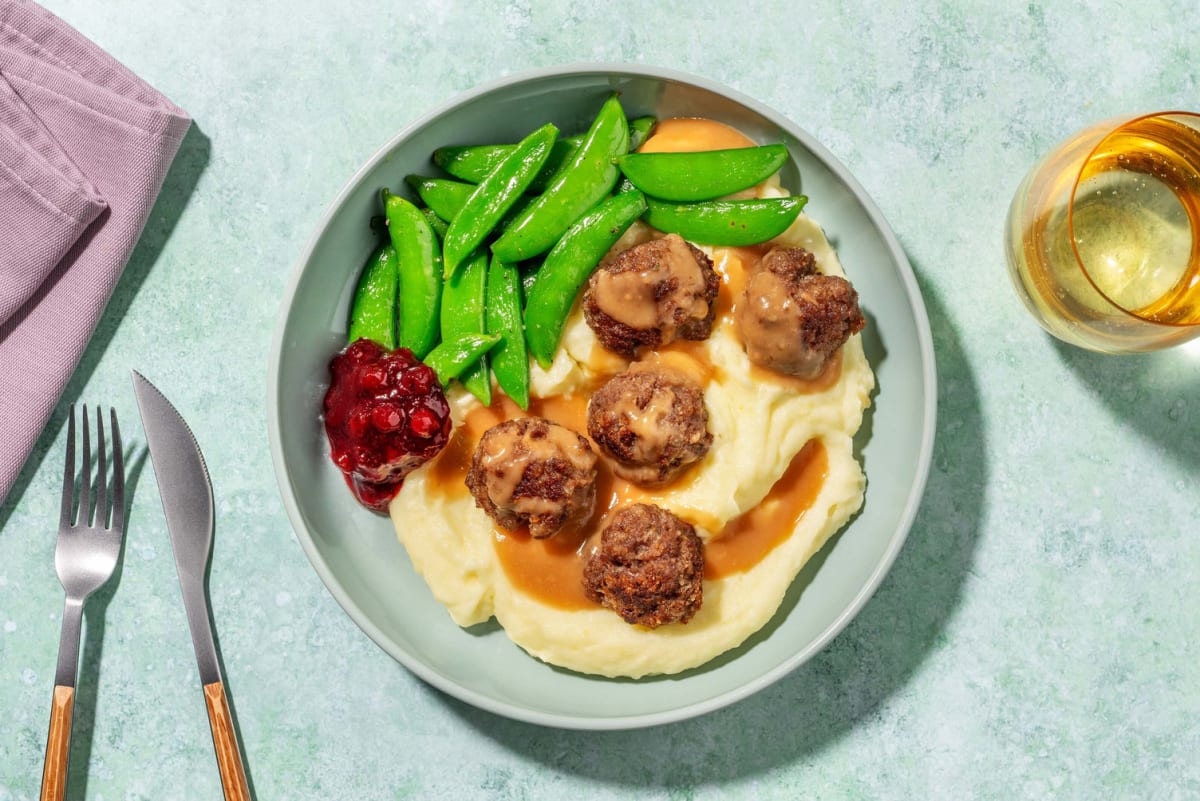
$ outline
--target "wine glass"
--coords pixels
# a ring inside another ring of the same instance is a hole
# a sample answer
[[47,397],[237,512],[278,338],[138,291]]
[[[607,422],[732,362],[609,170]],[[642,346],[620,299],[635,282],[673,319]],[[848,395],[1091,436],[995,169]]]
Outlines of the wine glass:
[[1041,325],[1054,336],[1077,346],[1108,353],[1130,353],[1164,348],[1200,336],[1200,113],[1173,111],[1112,119],[1090,126],[1061,143],[1032,169],[1020,186],[1010,207],[1005,236],[1010,276],[1020,297]]

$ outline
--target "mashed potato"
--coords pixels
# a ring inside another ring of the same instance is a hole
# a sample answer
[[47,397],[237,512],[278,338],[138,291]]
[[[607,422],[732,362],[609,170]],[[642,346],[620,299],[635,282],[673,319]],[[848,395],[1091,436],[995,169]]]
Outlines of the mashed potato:
[[[565,609],[519,587],[500,560],[495,526],[467,493],[446,493],[434,478],[441,458],[411,474],[389,508],[397,532],[415,567],[458,625],[469,626],[495,617],[516,644],[544,661],[584,673],[630,677],[677,672],[703,664],[739,644],[770,621],[800,569],[862,504],[865,479],[853,456],[852,437],[859,427],[875,381],[857,334],[849,340],[830,379],[806,384],[768,374],[750,364],[730,323],[719,319],[711,338],[697,345],[713,371],[704,393],[714,442],[707,456],[675,485],[648,493],[653,501],[693,523],[704,542],[719,542],[724,525],[755,508],[761,525],[791,529],[748,567],[705,578],[703,606],[689,622],[650,629],[625,623],[612,611],[599,607]],[[534,367],[532,390],[535,397],[587,392],[596,382],[596,372],[615,372],[625,366],[598,345],[577,306],[568,323],[557,359],[547,371]],[[844,275],[836,255],[817,223],[803,215],[773,244],[809,249],[823,274]],[[808,469],[813,492],[798,520],[788,514],[788,489],[797,469]],[[744,250],[704,247],[726,282],[736,282]],[[453,397],[455,421],[459,425],[477,403],[464,393]],[[639,226],[614,251],[651,235]],[[785,194],[775,186],[766,186],[759,194]],[[820,468],[823,451],[824,476],[810,474]]]

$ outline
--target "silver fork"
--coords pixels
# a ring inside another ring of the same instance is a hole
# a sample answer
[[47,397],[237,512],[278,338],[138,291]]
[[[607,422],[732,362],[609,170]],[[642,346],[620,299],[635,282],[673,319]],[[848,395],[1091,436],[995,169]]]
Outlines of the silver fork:
[[83,407],[82,461],[79,494],[75,496],[75,408],[72,404],[69,422],[60,523],[55,555],[55,566],[66,595],[41,794],[42,801],[57,801],[63,798],[66,782],[74,698],[78,666],[83,605],[86,598],[106,583],[114,572],[120,553],[124,528],[124,476],[121,441],[115,410],[110,409],[112,441],[112,482],[108,483],[104,423],[101,409],[96,409],[97,433],[97,470],[94,488],[90,477],[91,447],[87,407]]

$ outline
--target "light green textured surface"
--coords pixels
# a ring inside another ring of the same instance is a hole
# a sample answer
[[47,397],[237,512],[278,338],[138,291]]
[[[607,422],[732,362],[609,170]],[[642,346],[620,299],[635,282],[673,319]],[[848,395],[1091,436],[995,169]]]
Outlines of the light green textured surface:
[[[1130,358],[1100,357],[1055,344],[1027,316],[1009,288],[999,239],[1009,197],[1025,170],[1054,142],[1090,121],[1129,111],[1193,107],[1200,96],[1200,21],[1192,2],[1123,4],[874,3],[861,12],[827,0],[719,8],[716,3],[498,4],[316,2],[232,5],[133,0],[114,5],[71,1],[47,5],[188,110],[196,121],[91,349],[0,517],[0,801],[37,797],[62,603],[52,560],[67,402],[115,403],[131,440],[140,435],[127,370],[136,366],[184,410],[213,470],[218,518],[212,570],[212,611],[257,798],[397,798],[401,799],[1188,798],[1200,797],[1200,539],[1200,346]],[[404,125],[457,92],[515,70],[580,60],[639,61],[673,67],[727,84],[779,110],[823,141],[876,199],[914,263],[930,313],[939,365],[939,434],[928,490],[910,538],[879,593],[829,648],[792,675],[745,702],[687,723],[627,733],[562,732],[504,720],[449,699],[419,682],[362,635],[313,574],[282,511],[267,451],[264,402],[267,354],[281,291],[321,211],[357,165]],[[156,487],[141,452],[134,452],[128,542],[120,581],[89,604],[69,797],[95,799],[220,798],[200,690]]]

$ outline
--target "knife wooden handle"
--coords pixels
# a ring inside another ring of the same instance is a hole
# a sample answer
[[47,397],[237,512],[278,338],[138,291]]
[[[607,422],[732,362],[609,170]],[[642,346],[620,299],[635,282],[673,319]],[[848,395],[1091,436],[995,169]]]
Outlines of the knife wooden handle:
[[222,682],[213,682],[203,687],[223,790],[226,801],[252,801],[243,767],[236,734]]
[[64,685],[56,685],[54,689],[41,792],[41,801],[62,801],[65,792],[75,689]]

